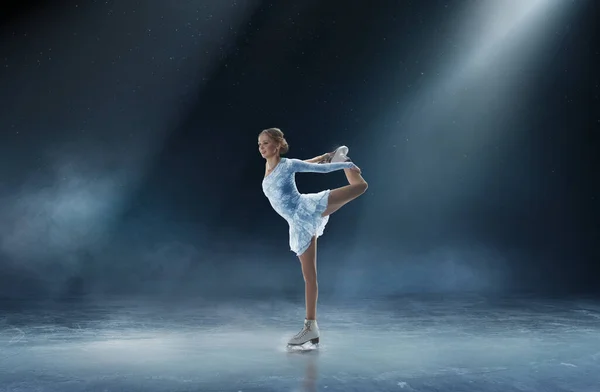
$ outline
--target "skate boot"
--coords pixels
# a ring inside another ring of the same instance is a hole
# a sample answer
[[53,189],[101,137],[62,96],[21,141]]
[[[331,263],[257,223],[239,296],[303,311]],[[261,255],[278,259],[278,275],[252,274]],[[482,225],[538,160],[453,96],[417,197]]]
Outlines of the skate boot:
[[310,341],[313,344],[318,344],[320,335],[318,325],[316,320],[309,320],[305,319],[303,328],[298,334],[291,338],[288,342],[288,346],[299,346],[304,344]]
[[327,157],[319,163],[328,163],[343,162],[350,161],[350,160],[347,156],[349,149],[347,146],[340,146],[333,151],[329,153],[327,153]]

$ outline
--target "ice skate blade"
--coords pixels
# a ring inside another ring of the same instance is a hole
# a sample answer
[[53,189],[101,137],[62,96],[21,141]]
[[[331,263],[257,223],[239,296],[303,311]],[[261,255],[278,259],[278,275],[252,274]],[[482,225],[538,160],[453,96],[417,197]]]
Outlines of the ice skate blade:
[[287,352],[290,353],[296,353],[300,354],[303,353],[307,353],[319,351],[319,347],[318,344],[314,345],[309,343],[304,344],[306,345],[288,345],[287,348]]
[[288,352],[305,352],[317,350],[319,347],[319,338],[315,338],[302,344],[288,344],[287,347]]

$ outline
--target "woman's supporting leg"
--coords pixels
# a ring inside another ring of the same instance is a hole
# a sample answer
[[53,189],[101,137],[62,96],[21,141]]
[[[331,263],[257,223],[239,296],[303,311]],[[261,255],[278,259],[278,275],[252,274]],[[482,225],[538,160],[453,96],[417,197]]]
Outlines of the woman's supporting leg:
[[336,211],[350,201],[353,200],[364,193],[369,186],[360,173],[351,169],[344,169],[349,185],[332,190],[329,195],[327,209],[322,214],[323,217],[331,214]]
[[316,320],[316,311],[318,295],[318,290],[316,258],[316,237],[312,237],[310,246],[308,248],[299,258],[305,283],[305,294],[306,316],[306,320]]

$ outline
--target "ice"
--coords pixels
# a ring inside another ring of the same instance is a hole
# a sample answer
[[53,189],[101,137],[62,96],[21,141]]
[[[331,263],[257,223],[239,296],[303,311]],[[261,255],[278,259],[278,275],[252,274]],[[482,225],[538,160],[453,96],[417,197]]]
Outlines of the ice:
[[527,297],[494,298],[470,295],[459,297],[412,296],[344,302],[323,299],[319,305],[319,323],[322,334],[318,349],[291,353],[285,343],[303,327],[303,304],[264,298],[220,302],[195,299],[173,302],[130,300],[80,301],[57,303],[3,301],[0,306],[0,391],[318,391],[558,391],[597,392],[600,384],[600,301],[582,298],[564,300]]

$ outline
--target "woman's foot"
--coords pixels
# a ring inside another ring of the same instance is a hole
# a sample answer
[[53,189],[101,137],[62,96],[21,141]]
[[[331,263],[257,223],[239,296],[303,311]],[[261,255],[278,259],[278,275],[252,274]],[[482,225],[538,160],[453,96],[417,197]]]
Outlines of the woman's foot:
[[311,320],[305,319],[303,328],[298,334],[291,338],[288,342],[288,346],[297,346],[302,345],[309,341],[313,344],[319,343],[320,331],[316,320]]

